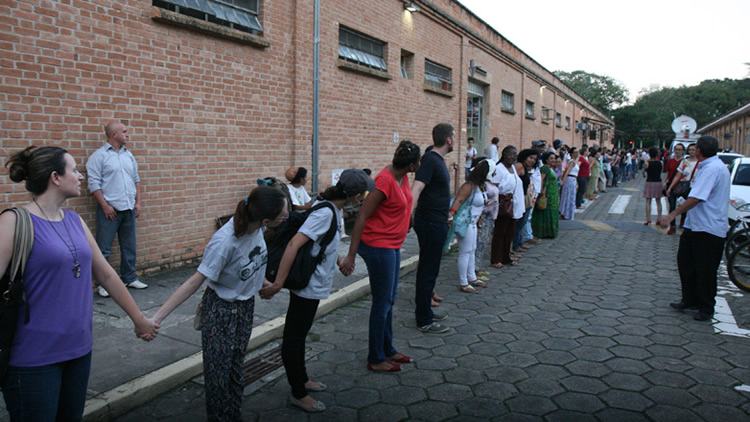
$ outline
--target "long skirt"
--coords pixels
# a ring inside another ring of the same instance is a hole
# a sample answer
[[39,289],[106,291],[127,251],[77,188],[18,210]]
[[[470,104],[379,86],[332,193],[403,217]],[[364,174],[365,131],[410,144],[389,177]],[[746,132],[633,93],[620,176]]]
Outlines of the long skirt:
[[484,268],[490,264],[490,249],[494,230],[495,220],[485,214],[481,225],[478,225],[477,236],[477,246],[475,252],[475,264],[477,269]]
[[575,202],[576,198],[577,182],[575,177],[568,176],[564,182],[562,189],[560,201],[560,211],[563,217],[567,220],[574,220],[576,206]]

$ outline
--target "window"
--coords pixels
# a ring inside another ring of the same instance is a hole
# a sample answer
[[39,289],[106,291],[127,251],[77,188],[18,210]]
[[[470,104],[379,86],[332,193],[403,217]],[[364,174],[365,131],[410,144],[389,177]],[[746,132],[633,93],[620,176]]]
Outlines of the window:
[[549,121],[552,120],[552,110],[544,106],[542,106],[542,116],[541,114],[542,119],[542,123],[549,124]]
[[567,130],[571,130],[571,118],[570,116],[566,116],[565,119],[565,129]]
[[259,0],[151,0],[154,6],[215,24],[227,26],[240,31],[252,33],[259,33],[263,31],[262,26],[258,18],[259,4]]
[[452,91],[452,73],[451,69],[426,59],[425,60],[425,70],[424,72],[425,84],[431,88],[444,91]]
[[555,125],[558,127],[562,127],[562,118],[561,113],[557,112],[555,114]]
[[525,106],[525,117],[529,119],[535,119],[535,106],[534,102],[527,100],[526,99]]
[[414,74],[414,54],[402,49],[401,52],[400,69],[401,67],[401,76],[406,79],[412,79]]
[[510,92],[503,90],[501,93],[501,111],[513,113],[514,111],[514,94]]
[[385,43],[378,40],[344,27],[340,27],[339,32],[339,57],[347,61],[382,71],[387,71],[385,56]]

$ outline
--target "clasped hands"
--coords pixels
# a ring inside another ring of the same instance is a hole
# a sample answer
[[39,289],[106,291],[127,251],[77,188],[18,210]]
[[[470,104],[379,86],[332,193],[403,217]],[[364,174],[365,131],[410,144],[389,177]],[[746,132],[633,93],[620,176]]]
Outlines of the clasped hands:
[[141,318],[137,321],[134,322],[134,331],[137,337],[147,342],[153,340],[157,336],[160,324],[152,318],[147,318],[143,315],[141,315]]

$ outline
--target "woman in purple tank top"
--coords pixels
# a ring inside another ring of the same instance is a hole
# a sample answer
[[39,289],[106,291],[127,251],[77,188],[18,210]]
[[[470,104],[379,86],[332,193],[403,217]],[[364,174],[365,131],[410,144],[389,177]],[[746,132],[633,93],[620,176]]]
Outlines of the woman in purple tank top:
[[[13,155],[5,165],[10,168],[10,179],[15,182],[25,181],[26,189],[32,194],[32,201],[23,207],[31,214],[34,231],[34,242],[24,273],[25,302],[21,308],[19,321],[11,349],[9,367],[2,383],[3,395],[11,421],[78,421],[82,419],[91,360],[92,340],[92,277],[96,278],[133,321],[137,336],[149,342],[157,335],[158,325],[144,316],[116,273],[101,254],[90,231],[77,213],[63,208],[66,199],[80,195],[80,182],[82,175],[78,172],[74,158],[63,149],[56,147],[30,147]],[[0,274],[4,274],[10,263],[12,253],[16,213],[4,212],[0,217]]]

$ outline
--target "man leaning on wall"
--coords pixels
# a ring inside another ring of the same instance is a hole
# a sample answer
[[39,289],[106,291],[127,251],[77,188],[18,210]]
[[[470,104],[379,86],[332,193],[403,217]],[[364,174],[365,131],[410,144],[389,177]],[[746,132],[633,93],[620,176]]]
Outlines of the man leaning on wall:
[[[136,273],[136,220],[139,216],[141,207],[140,182],[137,163],[133,155],[126,146],[129,141],[128,128],[118,120],[111,120],[105,126],[106,143],[93,153],[87,161],[88,188],[97,202],[96,219],[96,242],[105,258],[109,258],[115,235],[117,235],[121,251],[120,276],[127,288],[144,289],[149,286],[138,279]],[[110,295],[100,286],[97,293],[104,298]]]

